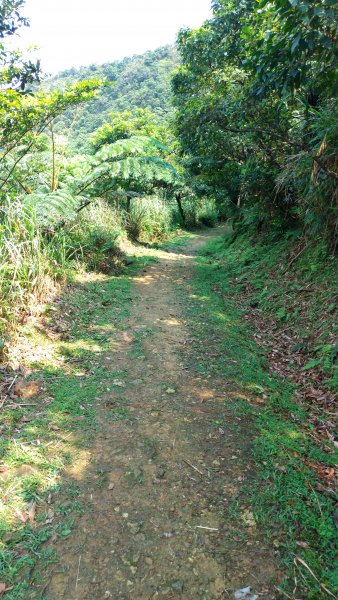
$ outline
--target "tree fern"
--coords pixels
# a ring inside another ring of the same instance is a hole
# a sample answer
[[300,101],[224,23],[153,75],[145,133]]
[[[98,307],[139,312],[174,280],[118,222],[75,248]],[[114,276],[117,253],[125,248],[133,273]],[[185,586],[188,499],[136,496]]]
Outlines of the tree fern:
[[176,171],[170,164],[155,156],[142,156],[138,157],[130,157],[111,163],[107,165],[107,172],[111,178],[117,179],[122,181],[139,180],[152,181],[156,182],[163,181],[167,183],[173,182],[176,176]]
[[86,157],[86,161],[81,160],[77,169],[76,165],[72,165],[72,173],[65,177],[63,187],[51,193],[38,192],[27,196],[27,203],[33,207],[40,222],[46,225],[54,225],[61,221],[73,219],[82,207],[109,188],[118,190],[122,188],[132,190],[133,182],[137,184],[138,190],[143,181],[148,184],[152,182],[156,185],[172,185],[179,178],[176,170],[168,163],[158,156],[151,155],[150,152],[156,150],[167,150],[166,146],[155,139],[143,136],[136,136],[125,140],[120,140],[108,146],[103,147],[94,157]]
[[143,136],[133,136],[129,138],[118,140],[111,144],[103,146],[95,155],[95,162],[102,162],[119,159],[127,155],[132,155],[152,153],[160,151],[169,152],[169,148],[159,141],[154,138]]
[[26,196],[26,203],[33,207],[40,223],[44,225],[54,225],[63,220],[69,220],[74,218],[80,206],[85,200],[83,197],[74,195],[70,189],[66,188],[60,188],[54,192],[48,193],[40,192]]

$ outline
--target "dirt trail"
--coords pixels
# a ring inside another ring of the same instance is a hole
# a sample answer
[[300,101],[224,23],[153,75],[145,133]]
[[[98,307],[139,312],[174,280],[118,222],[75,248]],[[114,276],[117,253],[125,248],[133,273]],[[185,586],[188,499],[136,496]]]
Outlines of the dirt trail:
[[[97,405],[100,428],[87,455],[88,464],[81,470],[77,464],[70,473],[81,487],[81,501],[87,506],[84,514],[80,515],[72,536],[55,544],[60,559],[44,592],[48,600],[144,599],[167,598],[204,599],[233,598],[235,590],[250,585],[260,598],[276,598],[273,584],[276,574],[271,551],[260,538],[248,509],[240,508],[247,522],[239,531],[228,514],[229,503],[245,478],[251,476],[252,468],[248,427],[227,410],[224,401],[232,393],[228,383],[199,375],[191,365],[192,355],[189,346],[189,323],[184,320],[184,303],[188,301],[188,285],[194,266],[194,255],[210,235],[220,235],[217,231],[202,233],[185,247],[182,253],[156,251],[159,260],[135,278],[137,301],[125,326],[112,341],[111,354],[103,357],[112,369],[127,371],[126,384],[119,382]],[[107,407],[120,399],[128,408],[130,419],[113,422],[109,420]],[[211,424],[221,417],[234,426],[225,432]],[[181,285],[181,293],[177,294],[177,283]],[[97,484],[100,475],[103,483]]]

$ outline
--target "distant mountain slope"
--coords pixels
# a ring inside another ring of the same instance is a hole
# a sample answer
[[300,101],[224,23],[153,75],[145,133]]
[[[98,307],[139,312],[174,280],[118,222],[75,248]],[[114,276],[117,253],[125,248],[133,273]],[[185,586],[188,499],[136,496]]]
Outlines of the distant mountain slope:
[[114,84],[110,87],[105,88],[99,98],[90,102],[76,111],[69,111],[61,119],[58,126],[60,132],[71,131],[71,144],[79,148],[84,145],[88,135],[103,123],[107,119],[110,112],[126,110],[132,110],[136,108],[147,108],[158,115],[160,121],[166,120],[172,112],[171,100],[170,77],[172,72],[179,63],[178,55],[174,47],[166,46],[153,51],[149,51],[142,55],[100,65],[91,65],[87,67],[73,68],[62,72],[49,81],[46,85],[54,87],[62,87],[67,84],[95,77],[103,78]]

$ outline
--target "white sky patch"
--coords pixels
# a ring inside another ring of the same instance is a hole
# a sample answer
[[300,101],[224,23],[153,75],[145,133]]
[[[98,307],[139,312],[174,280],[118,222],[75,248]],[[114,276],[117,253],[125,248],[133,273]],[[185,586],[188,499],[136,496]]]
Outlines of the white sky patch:
[[23,48],[34,44],[40,49],[33,55],[40,58],[43,70],[52,73],[75,66],[109,62],[157,48],[174,42],[179,29],[186,26],[197,29],[211,14],[210,5],[212,0],[94,0],[26,0],[25,6],[20,12],[30,20],[30,28],[20,28],[19,36],[11,40],[11,46]]

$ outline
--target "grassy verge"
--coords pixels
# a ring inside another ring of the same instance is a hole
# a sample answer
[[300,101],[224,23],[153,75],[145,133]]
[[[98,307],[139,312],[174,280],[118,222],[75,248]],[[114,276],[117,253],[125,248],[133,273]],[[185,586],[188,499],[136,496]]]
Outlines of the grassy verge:
[[[334,570],[336,529],[334,520],[335,496],[332,484],[332,475],[335,462],[333,442],[326,436],[322,439],[317,432],[315,419],[328,419],[321,410],[315,409],[315,417],[303,394],[296,394],[300,384],[314,385],[313,378],[328,390],[333,384],[333,366],[325,347],[330,344],[332,329],[330,310],[323,315],[323,306],[331,307],[332,299],[332,283],[333,265],[327,257],[317,255],[317,260],[303,252],[298,261],[294,260],[292,274],[285,267],[300,250],[291,253],[285,241],[272,247],[254,246],[243,238],[230,245],[221,239],[212,241],[204,251],[196,269],[193,291],[187,311],[191,317],[196,337],[204,340],[204,350],[198,358],[196,367],[204,374],[215,374],[236,385],[239,397],[232,402],[236,414],[247,415],[253,420],[255,432],[254,453],[258,471],[256,482],[243,490],[251,504],[255,518],[273,541],[275,552],[288,574],[280,586],[287,597],[315,599],[333,597],[338,589]],[[307,353],[301,362],[297,361],[286,371],[273,368],[273,352],[260,344],[261,331],[257,334],[257,322],[250,319],[253,304],[263,321],[273,318],[273,328],[279,318],[281,330],[292,323],[293,331],[307,337]],[[312,300],[304,299],[304,311],[299,310],[303,287],[308,285],[309,279],[314,290]],[[218,352],[204,352],[209,343],[216,344]],[[312,368],[306,368],[309,360],[319,360]],[[297,379],[298,370],[303,374]]]
[[[0,467],[0,484],[2,501],[0,507],[0,582],[7,585],[6,599],[13,600],[32,598],[30,585],[42,583],[44,570],[56,561],[52,544],[44,544],[48,540],[71,536],[75,514],[84,510],[74,479],[66,475],[76,464],[81,471],[88,461],[86,449],[100,426],[96,419],[95,402],[110,388],[125,378],[126,373],[114,371],[113,365],[104,360],[112,349],[115,333],[123,327],[133,299],[132,277],[152,259],[146,256],[134,255],[131,269],[118,277],[101,274],[83,274],[56,303],[47,308],[43,319],[26,325],[21,332],[22,339],[27,344],[24,368],[31,371],[30,377],[22,384],[13,384],[13,398],[8,397],[1,414]],[[127,418],[125,406],[112,407],[111,419],[115,420]],[[41,589],[39,598],[44,597]]]

